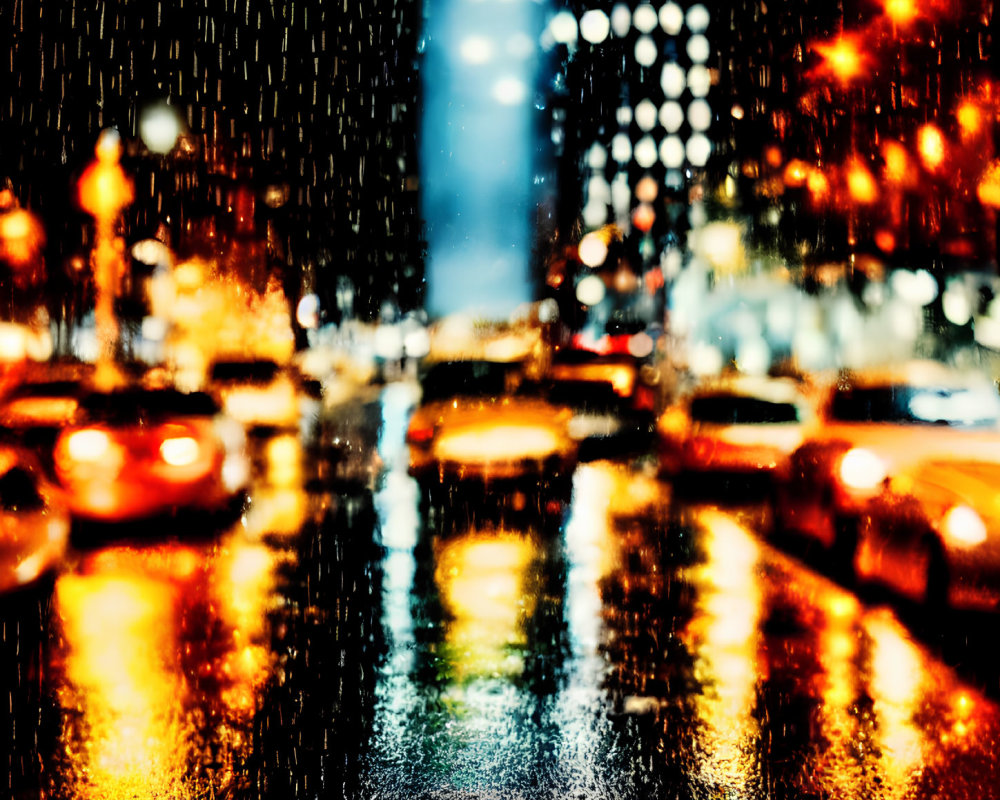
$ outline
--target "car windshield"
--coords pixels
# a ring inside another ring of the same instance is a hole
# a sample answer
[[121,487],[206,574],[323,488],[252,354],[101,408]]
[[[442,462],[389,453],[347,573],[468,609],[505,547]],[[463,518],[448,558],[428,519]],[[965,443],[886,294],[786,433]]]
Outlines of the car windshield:
[[750,396],[726,394],[714,394],[693,398],[690,405],[690,418],[695,422],[717,424],[756,424],[791,423],[800,421],[799,410],[794,403],[778,402]]
[[610,382],[606,382],[583,380],[566,380],[554,382],[548,392],[549,399],[555,403],[569,406],[573,408],[597,412],[613,412],[621,410],[625,403],[622,397],[617,394]]
[[430,367],[421,382],[423,402],[446,399],[459,396],[486,397],[494,397],[511,393],[515,387],[518,367],[517,363],[474,360],[437,363]]
[[211,378],[216,381],[243,381],[265,383],[273,380],[280,370],[279,366],[276,362],[268,360],[257,360],[253,361],[219,361],[212,365]]
[[97,392],[86,395],[80,404],[86,419],[114,424],[133,424],[141,420],[156,420],[179,416],[211,416],[218,412],[218,407],[210,395],[203,392],[188,393],[170,389],[158,390],[127,389],[108,393]]
[[996,425],[1000,419],[1000,398],[993,392],[986,389],[941,387],[926,388],[907,385],[891,385],[876,387],[852,387],[836,390],[831,406],[831,418],[838,421],[851,422],[881,422],[903,424],[947,425],[961,427],[986,427]]

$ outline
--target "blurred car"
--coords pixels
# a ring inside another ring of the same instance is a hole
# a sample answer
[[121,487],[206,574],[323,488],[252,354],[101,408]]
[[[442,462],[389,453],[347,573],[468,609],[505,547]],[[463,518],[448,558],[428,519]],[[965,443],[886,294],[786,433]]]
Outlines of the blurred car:
[[53,463],[55,482],[65,503],[76,519],[100,522],[120,522],[162,516],[177,516],[186,513],[235,511],[240,507],[249,476],[245,431],[239,423],[223,414],[211,395],[199,392],[187,393],[172,389],[127,388],[109,392],[92,392],[81,398],[75,421],[60,432],[53,446]]
[[525,381],[519,362],[475,360],[437,362],[431,365],[422,379],[422,396],[409,421],[406,437],[410,453],[409,472],[427,487],[467,482],[488,486],[506,482],[520,482],[540,488],[568,485],[577,457],[577,443],[569,434],[571,408],[551,403],[539,394],[531,381]]
[[783,469],[789,457],[803,440],[810,425],[815,424],[816,416],[811,389],[796,378],[743,375],[739,374],[704,380],[685,392],[660,415],[657,421],[661,475],[675,480],[710,475],[770,481],[774,474]]
[[629,454],[638,454],[650,448],[655,421],[655,376],[642,361],[627,353],[601,354],[592,351],[564,348],[555,352],[543,382],[550,401],[573,408],[573,416],[569,424],[569,434],[579,445],[579,459],[583,461]]
[[821,411],[822,422],[791,456],[773,497],[775,533],[807,537],[830,549],[832,568],[850,579],[861,517],[868,502],[882,490],[883,480],[921,461],[936,458],[963,458],[986,462],[1000,461],[1000,396],[991,380],[978,372],[955,369],[940,363],[917,361],[894,368],[847,372],[831,386]]
[[61,504],[31,453],[20,448],[0,444],[0,591],[6,591],[30,584],[54,568],[65,552],[69,531],[69,514]]
[[220,360],[213,363],[209,377],[209,387],[218,400],[224,412],[244,425],[250,431],[265,429],[289,430],[302,428],[305,421],[319,412],[319,392],[314,386],[317,382],[304,379],[295,368],[281,365],[271,359],[252,360]]
[[0,426],[5,438],[35,450],[46,463],[50,462],[52,447],[60,430],[74,422],[81,397],[88,391],[94,374],[94,365],[75,361],[55,361],[34,365],[25,374],[23,380],[11,389],[0,401]]
[[996,610],[1000,604],[1000,468],[1000,463],[960,458],[935,458],[917,463],[886,480],[878,493],[863,506],[854,569],[858,580],[882,584],[907,599],[927,605],[932,610],[942,610],[947,607]]

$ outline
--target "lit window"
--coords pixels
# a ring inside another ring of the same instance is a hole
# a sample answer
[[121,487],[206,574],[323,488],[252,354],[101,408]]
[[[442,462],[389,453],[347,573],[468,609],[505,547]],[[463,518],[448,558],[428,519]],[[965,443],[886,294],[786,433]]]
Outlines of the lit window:
[[606,288],[602,280],[597,275],[591,275],[582,279],[577,286],[576,291],[576,297],[582,304],[591,306],[599,304],[605,297],[606,293]]
[[681,7],[675,2],[668,2],[661,7],[658,14],[660,25],[667,34],[675,36],[680,33],[684,23],[684,13]]
[[580,35],[587,41],[593,44],[599,44],[605,40],[608,36],[610,31],[610,21],[606,13],[600,10],[593,9],[584,13],[580,20]]
[[617,3],[612,10],[610,20],[611,27],[615,35],[621,39],[628,35],[632,22],[632,15],[627,4],[623,3]]
[[710,45],[708,40],[704,35],[696,34],[689,39],[686,46],[686,50],[689,57],[693,63],[700,64],[706,62],[710,55]]
[[637,164],[644,168],[648,168],[654,165],[657,159],[657,147],[653,138],[647,135],[637,142],[634,149],[634,157]]
[[632,21],[637,30],[644,34],[648,34],[655,28],[658,23],[658,16],[656,10],[648,2],[638,6],[633,13]]
[[562,44],[571,44],[576,42],[578,33],[578,27],[576,17],[570,12],[564,10],[555,15],[549,23],[549,31],[556,42]]
[[688,140],[686,147],[686,153],[688,161],[695,166],[705,166],[711,153],[712,147],[710,140],[704,134],[696,134]]
[[688,9],[686,20],[689,29],[694,33],[703,33],[707,28],[710,21],[710,14],[706,6],[700,4],[696,4]]
[[527,96],[527,88],[523,81],[514,77],[505,77],[497,80],[493,87],[493,96],[495,100],[503,105],[517,105],[523,102]]
[[687,85],[694,97],[705,97],[709,92],[711,84],[711,76],[709,70],[702,65],[696,65],[691,68],[687,75]]
[[668,133],[676,133],[680,128],[684,121],[684,112],[680,104],[675,101],[668,101],[661,106],[659,113],[659,120],[661,125],[665,128]]
[[653,102],[647,98],[642,100],[635,108],[635,119],[640,129],[647,132],[653,129],[657,123],[658,110]]
[[663,164],[669,168],[675,168],[679,167],[683,164],[685,156],[685,150],[683,141],[677,136],[668,136],[661,142],[659,150],[660,158]]
[[608,156],[607,149],[600,144],[595,142],[591,147],[587,155],[587,162],[589,167],[596,170],[603,169],[606,165]]
[[705,131],[711,126],[712,116],[711,108],[705,100],[701,99],[696,99],[688,106],[687,117],[689,124],[694,131]]
[[613,159],[618,163],[626,163],[631,159],[632,153],[632,144],[627,134],[619,133],[614,136],[612,140],[611,153]]
[[470,64],[484,64],[490,61],[493,56],[493,45],[490,40],[483,36],[473,35],[465,38],[460,45],[460,55],[463,61]]
[[661,74],[661,86],[667,98],[678,98],[683,92],[687,82],[687,77],[683,69],[676,63],[671,62],[664,65]]
[[635,50],[635,56],[636,62],[642,66],[648,67],[653,65],[656,61],[658,53],[656,45],[653,39],[647,35],[643,35],[636,41]]

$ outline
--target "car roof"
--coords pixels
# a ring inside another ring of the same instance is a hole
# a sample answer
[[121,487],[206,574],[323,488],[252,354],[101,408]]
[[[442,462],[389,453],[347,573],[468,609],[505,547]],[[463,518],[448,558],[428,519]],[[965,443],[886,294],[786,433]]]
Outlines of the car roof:
[[691,398],[714,396],[752,397],[777,403],[801,403],[807,399],[807,386],[795,378],[783,376],[779,377],[739,374],[722,376],[705,380],[696,385],[688,393]]
[[945,387],[982,386],[990,385],[993,381],[981,370],[961,368],[932,360],[914,360],[900,363],[846,370],[842,371],[834,385],[840,388],[875,388],[880,386],[907,385],[918,387]]

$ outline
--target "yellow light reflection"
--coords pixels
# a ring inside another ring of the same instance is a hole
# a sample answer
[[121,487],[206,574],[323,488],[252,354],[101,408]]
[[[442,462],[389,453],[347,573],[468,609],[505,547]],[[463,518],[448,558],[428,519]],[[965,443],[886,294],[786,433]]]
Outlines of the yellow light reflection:
[[918,12],[916,5],[912,0],[883,0],[883,7],[886,14],[895,24],[906,26],[916,19]]
[[697,523],[705,532],[706,562],[699,571],[700,598],[689,631],[696,656],[696,674],[705,687],[705,693],[696,697],[696,710],[701,723],[704,742],[701,770],[703,777],[720,790],[733,790],[753,784],[757,768],[752,743],[757,734],[758,725],[752,714],[756,699],[758,626],[761,604],[759,582],[756,571],[760,550],[749,532],[731,518],[721,512],[706,509],[698,512]]
[[896,787],[898,797],[904,794],[908,783],[923,762],[925,747],[924,733],[914,717],[920,709],[923,675],[920,654],[901,628],[888,612],[872,614],[866,620],[865,627],[871,639],[871,665],[870,690],[877,719],[877,743],[882,754],[881,763],[887,787]]
[[692,250],[720,274],[735,274],[743,271],[747,265],[747,258],[743,240],[744,228],[740,223],[727,221],[718,221],[709,223],[696,232],[698,236],[693,236]]
[[274,437],[269,441],[266,447],[266,480],[269,485],[277,487],[291,487],[300,486],[302,481],[302,449],[300,440],[297,435],[288,434]]
[[847,173],[847,188],[852,199],[858,203],[867,205],[875,202],[878,197],[878,187],[870,171],[861,162],[855,161],[849,165]]
[[36,217],[24,209],[17,208],[0,215],[0,260],[4,260],[16,269],[31,265],[40,255],[45,242],[44,229]]
[[300,532],[309,512],[309,499],[307,493],[298,487],[265,487],[254,491],[252,504],[246,516],[245,523],[248,534],[253,537],[259,537],[264,535],[281,536],[293,536]]
[[268,611],[274,588],[275,574],[275,553],[263,545],[245,542],[234,537],[228,547],[221,552],[217,575],[220,585],[220,616],[235,630],[243,641],[258,637],[265,629]]
[[792,159],[786,166],[783,175],[783,179],[786,186],[792,188],[797,188],[804,185],[809,175],[810,169],[807,163],[799,159]]
[[828,197],[830,189],[829,181],[825,174],[818,170],[813,170],[808,175],[806,183],[807,188],[814,203],[821,203]]
[[[59,577],[56,587],[56,607],[64,645],[56,684],[64,715],[62,743],[66,759],[62,781],[79,800],[111,800],[139,798],[190,798],[226,795],[237,755],[250,741],[248,725],[259,708],[262,688],[274,659],[267,645],[267,621],[273,598],[275,554],[241,539],[237,531],[206,548],[172,546],[107,548],[85,557],[76,572]],[[199,769],[199,754],[210,749],[219,765],[209,774]]]
[[822,700],[820,715],[823,736],[827,744],[817,761],[816,770],[821,782],[830,782],[833,796],[846,797],[862,796],[860,766],[856,755],[858,746],[863,747],[865,734],[859,731],[856,704],[859,692],[856,663],[858,648],[860,605],[854,597],[830,586],[820,607],[823,614],[819,628],[817,665],[820,669],[817,688]]
[[65,664],[69,683],[62,695],[63,706],[80,708],[79,730],[69,732],[66,742],[75,797],[97,800],[139,797],[184,797],[184,774],[190,753],[189,740],[181,711],[185,690],[175,659],[178,650],[173,623],[173,590],[168,583],[137,576],[115,575],[67,575],[60,578],[56,588],[56,604],[69,650]]
[[133,186],[119,162],[122,151],[122,142],[116,130],[109,129],[102,132],[95,147],[96,160],[85,169],[79,180],[78,189],[80,206],[95,219],[96,234],[92,256],[92,262],[96,292],[95,305],[95,316],[98,344],[98,368],[95,374],[95,381],[100,388],[111,388],[122,379],[113,363],[119,331],[113,302],[120,292],[122,281],[126,273],[125,246],[124,239],[116,235],[115,226],[121,211],[133,200]]
[[528,585],[528,570],[535,556],[535,545],[526,534],[501,530],[494,532],[471,532],[439,543],[436,554],[435,579],[440,591],[443,605],[450,617],[445,634],[457,683],[485,676],[516,676],[523,670],[521,651],[526,644],[524,621],[533,614],[535,599]]
[[946,143],[943,135],[937,127],[928,124],[921,127],[918,132],[918,148],[922,162],[927,169],[933,171],[939,168],[944,161],[946,153]]
[[993,208],[1000,208],[1000,161],[994,161],[985,170],[977,186],[977,196],[980,202],[984,205]]
[[884,172],[887,182],[894,185],[908,188],[916,184],[916,172],[912,163],[907,149],[900,143],[892,140],[888,140],[883,144],[882,151],[884,162]]
[[984,119],[982,110],[973,102],[966,100],[957,108],[956,115],[962,137],[966,139],[974,137],[983,130]]
[[74,432],[66,441],[66,448],[68,456],[76,461],[89,462],[101,461],[108,452],[111,445],[110,437],[106,431],[95,429],[85,429]]

